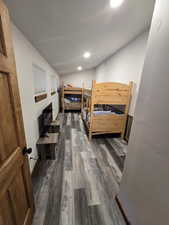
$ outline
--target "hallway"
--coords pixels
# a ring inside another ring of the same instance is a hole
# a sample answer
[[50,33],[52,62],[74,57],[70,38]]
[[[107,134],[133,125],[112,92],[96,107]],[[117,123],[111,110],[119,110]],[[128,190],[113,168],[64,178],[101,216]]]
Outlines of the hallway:
[[169,150],[168,146],[169,126],[169,108],[167,104],[169,93],[169,64],[168,60],[169,52],[169,0],[110,0],[76,1],[14,0],[0,0],[0,117],[1,121],[0,128],[0,225],[164,225],[169,224],[169,178]]
[[33,179],[33,184],[36,210],[34,218],[33,225],[125,225],[125,223],[114,199],[115,196],[118,191],[119,185],[121,179],[124,161],[124,157],[126,152],[126,144],[122,142],[117,138],[93,138],[91,142],[89,142],[79,113],[65,113],[64,117],[60,114],[61,125],[62,124],[59,144],[57,153],[57,157],[55,161],[45,161],[39,162],[34,172]]

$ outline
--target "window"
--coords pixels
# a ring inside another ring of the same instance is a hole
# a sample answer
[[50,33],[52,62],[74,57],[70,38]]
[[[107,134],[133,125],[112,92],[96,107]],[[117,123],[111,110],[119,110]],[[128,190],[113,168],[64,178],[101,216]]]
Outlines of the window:
[[56,76],[52,75],[51,78],[51,95],[55,94],[57,89],[57,81]]
[[43,100],[43,99],[47,98],[47,82],[46,71],[45,71],[40,67],[34,64],[33,63],[33,68],[34,84],[34,89],[35,101],[36,103]]
[[34,94],[37,95],[44,93],[46,93],[47,88],[46,87],[47,82],[46,75],[46,71],[45,71],[40,67],[34,64],[33,63],[33,68],[34,84]]

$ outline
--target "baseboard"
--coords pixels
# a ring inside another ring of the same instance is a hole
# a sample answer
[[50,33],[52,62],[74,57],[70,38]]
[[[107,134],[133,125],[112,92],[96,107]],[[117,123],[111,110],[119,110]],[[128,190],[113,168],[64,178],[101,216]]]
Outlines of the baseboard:
[[131,224],[126,215],[123,208],[121,203],[120,202],[119,198],[116,196],[115,200],[116,200],[118,206],[125,221],[126,225],[131,225]]
[[31,177],[33,177],[37,172],[39,165],[40,159],[37,159],[35,165],[31,174]]

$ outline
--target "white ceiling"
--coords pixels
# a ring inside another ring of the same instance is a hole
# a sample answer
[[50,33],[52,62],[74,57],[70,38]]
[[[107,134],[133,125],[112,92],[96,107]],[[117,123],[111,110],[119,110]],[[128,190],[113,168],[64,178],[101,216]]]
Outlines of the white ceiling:
[[[109,6],[109,0],[5,0],[6,4],[7,4],[14,22],[17,26],[27,37],[46,59],[56,70],[60,74],[66,74],[76,71],[77,66],[81,65],[83,68],[88,69],[96,66],[130,41],[135,38],[149,27],[151,21],[155,0],[125,0],[122,6],[117,9],[111,9]],[[83,56],[84,51],[91,51],[92,57],[84,61]]]

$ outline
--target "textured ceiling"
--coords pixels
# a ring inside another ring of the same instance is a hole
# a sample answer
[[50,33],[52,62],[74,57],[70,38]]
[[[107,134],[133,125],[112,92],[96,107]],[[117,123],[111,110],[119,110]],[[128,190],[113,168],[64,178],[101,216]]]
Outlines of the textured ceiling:
[[[46,59],[56,70],[60,74],[65,74],[76,71],[76,67],[80,65],[87,69],[97,66],[100,63],[130,41],[143,32],[149,27],[151,21],[154,5],[154,0],[124,0],[124,4],[119,9],[111,9],[109,6],[109,0],[11,0],[5,0],[15,24],[27,37]],[[91,59],[84,60],[82,56],[84,51],[90,51],[92,55]]]

